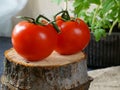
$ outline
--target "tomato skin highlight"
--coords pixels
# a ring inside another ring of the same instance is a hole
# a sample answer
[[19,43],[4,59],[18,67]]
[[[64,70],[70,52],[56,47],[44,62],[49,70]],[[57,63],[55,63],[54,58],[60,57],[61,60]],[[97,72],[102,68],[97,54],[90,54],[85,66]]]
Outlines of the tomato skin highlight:
[[61,33],[59,33],[58,37],[58,41],[57,48],[54,50],[57,51],[59,53],[64,55],[68,55],[76,53],[84,49],[88,44],[90,40],[90,32],[88,27],[86,23],[84,23],[84,21],[80,19],[76,19],[76,21],[67,21],[63,23],[60,25],[58,24],[61,29]]
[[13,46],[17,52],[19,54],[23,57],[30,61],[38,61],[43,59],[49,56],[55,48],[57,43],[57,34],[56,32],[52,27],[48,28],[48,26],[44,26],[38,25],[31,23],[30,23],[26,21],[23,21],[19,23],[14,27],[12,34],[12,42]]

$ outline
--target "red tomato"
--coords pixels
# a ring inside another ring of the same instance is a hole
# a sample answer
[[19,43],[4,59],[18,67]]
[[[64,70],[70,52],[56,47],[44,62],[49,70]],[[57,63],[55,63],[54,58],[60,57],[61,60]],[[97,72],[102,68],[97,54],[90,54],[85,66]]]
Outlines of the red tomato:
[[57,32],[52,27],[47,25],[48,26],[43,26],[34,24],[26,21],[21,21],[23,22],[18,23],[15,27],[12,33],[12,42],[13,46],[17,52],[19,54],[25,58],[30,61],[34,61],[41,60],[45,58],[50,55],[55,48],[57,43]]
[[64,21],[64,19],[63,21],[61,16],[57,16],[56,19],[56,23],[58,26],[60,30],[62,28],[60,27],[61,25]]
[[80,19],[76,19],[76,21],[67,21],[63,23],[60,25],[58,24],[61,29],[61,33],[59,33],[58,38],[58,43],[56,49],[55,49],[58,53],[66,55],[73,54],[78,52],[84,49],[88,44],[90,40],[90,32],[88,26]]

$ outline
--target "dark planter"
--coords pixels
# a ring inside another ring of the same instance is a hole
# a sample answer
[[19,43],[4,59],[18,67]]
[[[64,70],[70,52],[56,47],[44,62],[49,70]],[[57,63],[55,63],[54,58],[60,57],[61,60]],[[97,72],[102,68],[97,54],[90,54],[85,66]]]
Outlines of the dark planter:
[[99,68],[107,67],[112,66],[120,65],[120,31],[119,33],[115,32],[116,33],[112,33],[109,37],[109,34],[106,38],[99,40],[101,41],[96,42],[92,34],[91,35],[91,40],[88,46],[85,50],[86,54],[87,52],[88,58],[88,63],[87,61],[88,67]]

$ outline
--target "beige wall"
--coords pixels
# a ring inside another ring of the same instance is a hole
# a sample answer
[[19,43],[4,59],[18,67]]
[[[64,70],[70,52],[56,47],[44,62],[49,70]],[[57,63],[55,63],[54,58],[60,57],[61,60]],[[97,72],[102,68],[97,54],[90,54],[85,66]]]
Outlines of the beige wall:
[[[40,14],[46,15],[48,18],[52,18],[53,15],[59,11],[63,9],[62,8],[64,5],[63,4],[59,5],[55,4],[57,3],[50,2],[53,0],[28,0],[28,2],[24,9],[19,13],[15,16],[20,15],[25,16],[36,17]],[[19,23],[19,19],[16,19],[14,16],[13,18],[13,25],[15,25],[18,21]]]
[[[14,17],[19,16],[25,16],[34,17],[34,18],[38,16],[39,14],[43,14],[43,15],[47,16],[47,17],[52,19],[53,15],[54,15],[58,12],[63,9],[65,9],[65,3],[61,3],[61,5],[57,5],[56,3],[50,2],[53,0],[28,0],[28,2],[21,12],[20,12],[15,16],[12,18],[12,24],[10,21],[10,26],[12,26],[12,29],[16,23],[17,25],[17,23],[21,20]],[[6,30],[10,32],[7,32],[5,30],[3,31],[5,34],[5,36],[10,36],[12,31],[10,27],[9,29],[11,30]],[[70,2],[67,4],[69,5],[68,8],[70,12],[71,10],[70,9],[74,8],[72,7],[72,3]]]

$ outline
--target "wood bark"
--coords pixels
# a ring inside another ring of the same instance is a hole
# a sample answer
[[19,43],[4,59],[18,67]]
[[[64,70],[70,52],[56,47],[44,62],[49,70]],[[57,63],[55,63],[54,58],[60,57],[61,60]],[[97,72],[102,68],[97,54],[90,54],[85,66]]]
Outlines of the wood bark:
[[[9,90],[73,90],[73,89],[73,88],[79,87],[84,84],[88,82],[89,82],[89,78],[87,72],[86,59],[86,55],[82,52],[76,53],[78,54],[68,55],[61,55],[55,52],[53,52],[50,56],[45,59],[41,61],[35,62],[30,62],[25,59],[17,54],[17,53],[13,48],[11,49],[6,51],[5,54],[5,58],[6,56],[4,63],[5,65],[3,78],[2,79],[3,83],[9,87]],[[87,90],[85,89],[74,89],[75,90]]]

